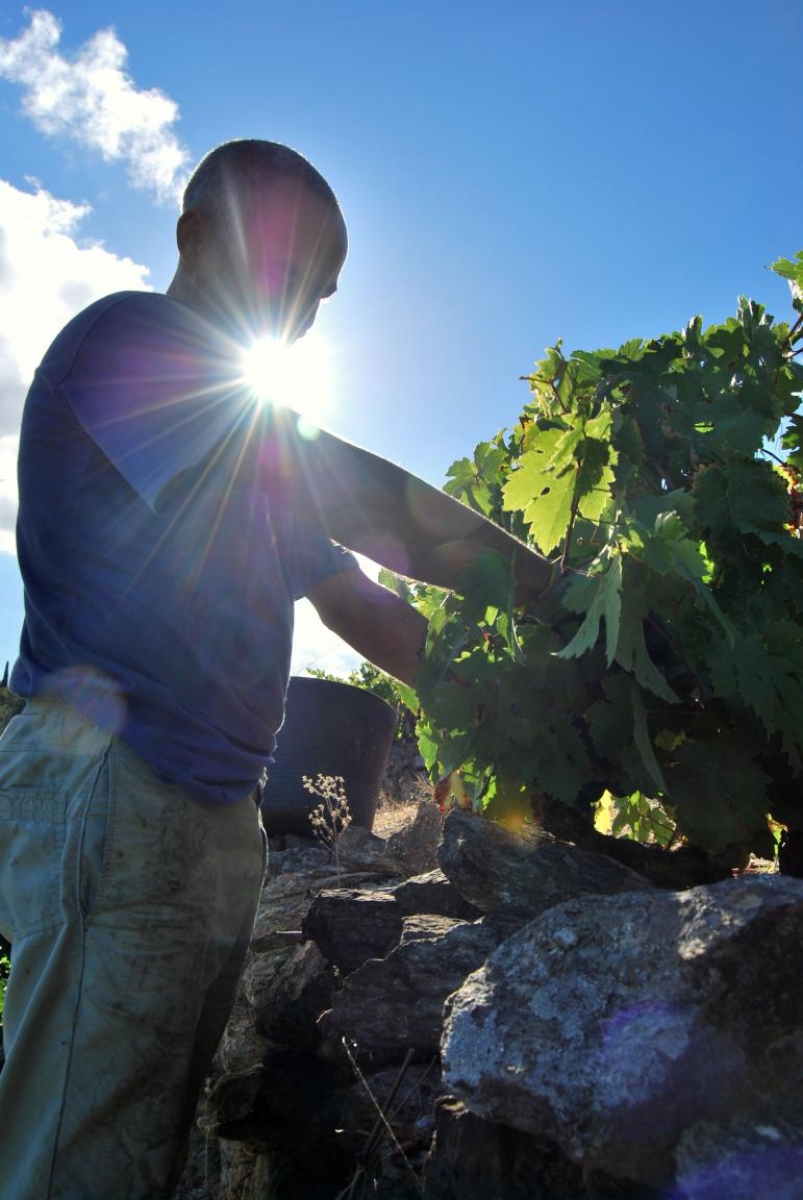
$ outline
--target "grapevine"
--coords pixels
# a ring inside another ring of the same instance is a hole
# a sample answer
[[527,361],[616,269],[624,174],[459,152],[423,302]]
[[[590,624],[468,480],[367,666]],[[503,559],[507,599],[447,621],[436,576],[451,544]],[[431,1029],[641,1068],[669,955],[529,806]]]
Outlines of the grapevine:
[[612,809],[612,829],[667,846],[693,844],[726,868],[774,850],[769,816],[786,828],[803,828],[803,586],[802,416],[803,252],[772,267],[790,282],[795,319],[777,323],[761,304],[741,297],[736,316],[706,329],[698,316],[683,328],[650,341],[630,340],[618,349],[566,354],[558,342],[528,377],[530,396],[517,423],[451,466],[445,489],[552,559],[554,584],[544,598],[514,609],[508,567],[488,555],[464,572],[459,592],[443,595],[422,587],[412,593],[430,618],[423,665],[416,683],[421,751],[435,778],[460,773],[462,794],[500,820],[518,822],[548,800],[591,818],[601,799]]

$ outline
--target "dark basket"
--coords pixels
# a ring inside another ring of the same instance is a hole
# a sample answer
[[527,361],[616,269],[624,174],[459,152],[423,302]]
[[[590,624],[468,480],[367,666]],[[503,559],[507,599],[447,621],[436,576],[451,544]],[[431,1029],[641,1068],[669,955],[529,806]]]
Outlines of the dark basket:
[[319,774],[342,777],[353,822],[370,830],[373,825],[381,782],[386,769],[397,723],[397,715],[393,707],[371,692],[348,684],[295,675],[289,682],[284,722],[277,736],[275,763],[271,768],[261,808],[263,822],[268,834],[312,836],[309,814],[321,801],[303,787],[302,776],[314,778]]

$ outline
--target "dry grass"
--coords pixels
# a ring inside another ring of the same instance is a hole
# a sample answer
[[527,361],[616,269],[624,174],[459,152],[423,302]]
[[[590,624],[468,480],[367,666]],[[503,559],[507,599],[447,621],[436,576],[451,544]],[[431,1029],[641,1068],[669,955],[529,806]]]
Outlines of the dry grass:
[[420,797],[413,800],[391,801],[386,803],[382,797],[374,820],[373,832],[378,836],[386,839],[406,826],[412,823],[421,802]]
[[385,777],[380,792],[373,830],[380,837],[387,838],[412,823],[422,802],[433,800],[433,789],[420,767],[420,760],[417,756],[417,747],[409,745],[398,745],[393,748]]

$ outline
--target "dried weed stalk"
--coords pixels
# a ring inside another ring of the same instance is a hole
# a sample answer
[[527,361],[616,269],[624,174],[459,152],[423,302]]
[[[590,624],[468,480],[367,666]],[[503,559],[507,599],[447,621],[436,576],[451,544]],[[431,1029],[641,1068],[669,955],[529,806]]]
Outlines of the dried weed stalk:
[[339,851],[339,843],[341,835],[351,822],[352,818],[347,799],[343,777],[318,774],[314,781],[309,777],[303,775],[302,780],[305,789],[322,801],[308,814],[314,837],[333,854],[336,871],[340,872]]

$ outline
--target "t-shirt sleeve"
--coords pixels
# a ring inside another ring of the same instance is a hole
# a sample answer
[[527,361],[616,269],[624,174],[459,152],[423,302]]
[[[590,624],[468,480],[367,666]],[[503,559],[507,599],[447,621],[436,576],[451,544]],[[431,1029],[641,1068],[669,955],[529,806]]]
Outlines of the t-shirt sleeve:
[[232,347],[187,306],[163,296],[144,293],[125,296],[102,311],[85,334],[58,385],[78,421],[127,482],[154,511],[172,481],[207,458],[213,450],[247,421],[255,404],[237,376],[237,357]]
[[295,416],[276,422],[269,406],[259,405],[240,378],[237,349],[187,306],[159,294],[125,293],[101,303],[85,314],[86,328],[77,330],[67,358],[59,352],[44,366],[49,384],[61,393],[79,423],[110,462],[155,513],[168,505],[178,479],[184,477],[191,488],[203,483],[220,496],[229,496],[236,477],[242,486],[269,490],[276,536],[281,540],[284,569],[295,600],[326,577],[358,566],[351,552],[332,542],[323,531],[295,519],[283,473],[277,469],[288,441],[298,438]]

